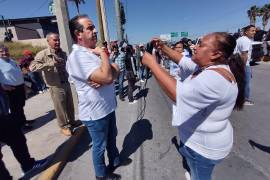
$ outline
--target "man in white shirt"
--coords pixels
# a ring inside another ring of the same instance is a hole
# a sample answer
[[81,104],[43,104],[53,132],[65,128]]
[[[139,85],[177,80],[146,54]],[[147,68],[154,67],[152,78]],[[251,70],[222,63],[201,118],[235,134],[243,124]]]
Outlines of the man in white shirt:
[[242,59],[246,65],[245,70],[245,84],[245,105],[254,105],[250,98],[251,90],[251,69],[250,65],[252,49],[252,44],[254,36],[256,32],[256,29],[254,25],[250,25],[243,28],[243,36],[237,39],[237,42],[234,53],[239,53]]
[[[93,22],[85,15],[78,15],[70,20],[69,26],[72,37],[76,44],[74,44],[72,52],[69,56],[67,61],[66,68],[71,80],[74,82],[78,96],[79,102],[78,109],[79,107],[79,118],[88,129],[93,143],[93,162],[95,171],[96,179],[108,180],[111,179],[120,179],[121,177],[114,174],[109,174],[109,171],[120,165],[119,152],[116,146],[116,140],[117,132],[115,112],[116,106],[116,100],[113,80],[114,81],[119,73],[119,67],[115,64],[110,64],[109,58],[103,48],[96,47],[97,39],[97,33]],[[104,154],[106,148],[107,151],[109,162],[108,168],[106,168]]]
[[24,86],[24,81],[22,72],[20,68],[14,60],[10,58],[9,52],[8,48],[3,45],[0,45],[0,83],[2,87],[2,88],[6,93],[8,96],[9,101],[10,113],[13,119],[15,119],[18,124],[19,125],[27,129],[31,129],[33,127],[27,121],[24,113],[24,109],[26,98]]

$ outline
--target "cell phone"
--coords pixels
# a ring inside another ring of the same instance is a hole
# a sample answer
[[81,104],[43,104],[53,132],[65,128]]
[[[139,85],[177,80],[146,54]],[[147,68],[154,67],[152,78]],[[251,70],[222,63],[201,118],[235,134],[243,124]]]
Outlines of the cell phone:
[[151,54],[152,54],[152,53],[154,46],[154,42],[150,41],[152,42],[148,42],[146,45],[146,51]]

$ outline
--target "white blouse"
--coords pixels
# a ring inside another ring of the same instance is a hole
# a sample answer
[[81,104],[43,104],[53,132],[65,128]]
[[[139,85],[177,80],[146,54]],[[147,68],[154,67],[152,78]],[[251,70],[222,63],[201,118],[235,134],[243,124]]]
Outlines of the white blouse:
[[[184,144],[203,156],[207,158],[216,160],[221,159],[228,155],[232,147],[233,141],[233,130],[228,118],[231,114],[235,104],[238,92],[237,84],[230,82],[217,72],[213,70],[206,70],[209,68],[221,67],[231,71],[228,65],[222,65],[212,66],[207,68],[195,77],[192,78],[192,73],[197,67],[194,62],[183,58],[179,63],[180,68],[183,70],[183,73],[187,78],[182,81],[177,79],[176,95],[177,93],[176,102],[176,110],[174,114],[172,123],[174,126],[178,126],[180,139]],[[190,75],[187,77],[187,72]]]

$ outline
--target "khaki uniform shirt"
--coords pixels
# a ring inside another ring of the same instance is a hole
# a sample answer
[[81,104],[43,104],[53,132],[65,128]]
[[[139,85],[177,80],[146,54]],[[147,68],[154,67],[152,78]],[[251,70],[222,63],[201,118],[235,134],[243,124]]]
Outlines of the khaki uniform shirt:
[[[30,63],[29,69],[34,72],[35,71],[41,71],[42,73],[43,78],[45,82],[48,87],[52,87],[54,86],[61,87],[63,83],[68,83],[68,74],[65,67],[67,58],[66,53],[61,50],[57,53],[54,52],[56,51],[50,48],[41,51],[36,55],[34,60]],[[57,64],[62,64],[60,65],[55,65]],[[56,62],[60,62],[61,63],[56,63]]]

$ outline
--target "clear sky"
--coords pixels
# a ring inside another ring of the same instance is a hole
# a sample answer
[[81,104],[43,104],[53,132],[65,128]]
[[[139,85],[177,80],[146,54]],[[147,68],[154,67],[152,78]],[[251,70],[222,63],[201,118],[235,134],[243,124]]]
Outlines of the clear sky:
[[[270,2],[269,0],[185,0],[122,0],[126,11],[126,17],[127,21],[126,26],[126,31],[130,42],[135,43],[146,42],[154,36],[158,36],[161,34],[166,34],[172,32],[188,32],[191,39],[197,37],[209,32],[220,31],[236,32],[239,27],[247,26],[249,22],[247,15],[247,10],[254,5],[261,6]],[[9,19],[27,17],[46,16],[50,15],[48,8],[48,3],[51,0],[0,0],[0,14]],[[113,40],[117,39],[114,0],[104,0],[105,3],[110,37]],[[96,0],[84,0],[87,2],[80,6],[81,13],[90,15],[89,16],[98,27],[96,12]],[[70,2],[68,4],[70,18],[76,15],[74,3]],[[260,17],[257,21],[256,25],[261,26]],[[268,27],[269,29],[270,22],[269,21]]]

